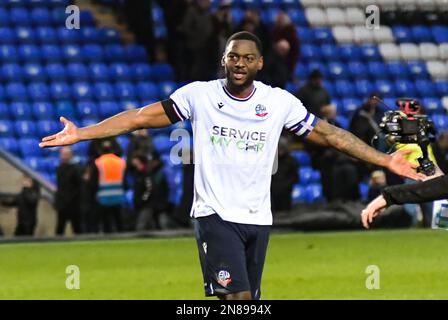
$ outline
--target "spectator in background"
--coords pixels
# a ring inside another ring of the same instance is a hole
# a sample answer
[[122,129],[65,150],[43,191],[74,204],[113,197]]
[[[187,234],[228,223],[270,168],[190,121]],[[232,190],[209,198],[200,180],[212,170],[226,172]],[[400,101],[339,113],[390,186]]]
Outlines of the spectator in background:
[[212,17],[213,17],[214,31],[216,44],[216,60],[217,62],[215,66],[216,70],[216,74],[220,77],[224,77],[224,71],[222,67],[220,62],[219,55],[225,51],[226,42],[228,37],[232,34],[233,28],[231,9],[231,1],[227,0],[222,0],[218,8]]
[[274,87],[279,87],[284,89],[288,81],[291,79],[289,70],[286,62],[286,58],[290,49],[288,41],[283,39],[276,42],[273,47],[273,50],[269,53],[264,61],[264,65],[263,69],[260,73],[260,80]]
[[193,0],[186,13],[184,19],[180,25],[180,30],[182,30],[185,38],[187,66],[189,66],[188,79],[193,81],[198,80],[209,80],[216,77],[216,58],[218,55],[216,44],[216,36],[214,32],[213,18],[208,12],[210,5],[210,0]]
[[37,208],[40,195],[40,190],[39,186],[35,180],[24,174],[22,182],[23,186],[21,192],[15,196],[3,199],[1,202],[2,205],[8,207],[17,207],[17,225],[15,231],[15,236],[31,236],[33,235],[37,220]]
[[74,234],[78,234],[82,233],[81,224],[81,209],[80,205],[81,201],[81,174],[80,167],[73,162],[73,155],[71,147],[63,147],[60,151],[60,164],[57,169],[57,190],[55,196],[55,204],[58,216],[56,232],[57,235],[63,235],[67,221],[71,223]]
[[193,150],[182,150],[182,175],[183,179],[182,190],[182,195],[179,204],[175,210],[173,217],[178,226],[185,227],[189,227],[191,224],[190,213],[192,206],[194,194],[194,173]]
[[147,156],[147,157],[151,155],[154,150],[154,145],[151,137],[149,133],[148,129],[141,129],[136,131],[132,134],[128,145],[127,154],[127,165],[130,166],[133,154],[139,153]]
[[[316,169],[320,171],[321,177],[321,181],[324,195],[328,202],[339,201],[355,201],[360,199],[359,186],[360,180],[357,171],[355,160],[338,151],[307,143],[306,148],[310,154],[312,162],[312,166]],[[334,105],[329,104],[322,107],[321,112],[322,119],[335,126],[340,127],[342,126],[336,121],[337,111]]]
[[87,152],[89,160],[89,161],[93,161],[102,155],[105,152],[102,150],[102,146],[105,145],[105,142],[109,142],[107,144],[111,146],[111,152],[115,154],[116,156],[121,157],[123,153],[121,146],[120,146],[115,137],[109,137],[107,138],[94,140],[89,144]]
[[439,167],[445,174],[448,173],[448,131],[443,131],[438,135],[437,140],[433,144],[432,148],[433,148],[434,155]]
[[243,18],[240,23],[236,28],[234,32],[245,31],[249,32],[256,35],[260,40],[262,44],[265,57],[271,49],[271,42],[270,32],[268,28],[261,20],[260,14],[258,10],[254,9],[247,9]]
[[297,35],[296,28],[288,14],[284,12],[280,12],[277,17],[272,31],[272,42],[276,43],[284,38],[287,42],[288,41],[290,49],[286,58],[286,63],[290,72],[290,76],[291,78],[294,71],[299,58],[300,52],[300,43]]
[[287,140],[282,136],[279,141],[278,150],[278,165],[277,170],[272,177],[271,188],[271,194],[272,208],[273,212],[286,211],[290,211],[292,207],[292,191],[294,184],[299,181],[298,172],[298,165],[295,159],[290,154],[288,149]]
[[80,209],[81,213],[81,227],[83,232],[90,233],[96,233],[99,231],[98,228],[98,214],[96,210],[96,190],[98,182],[93,180],[93,173],[96,169],[95,168],[95,163],[92,161],[87,164],[82,170],[81,179]]
[[310,112],[321,118],[323,117],[321,109],[331,103],[331,99],[328,91],[324,88],[322,84],[323,76],[319,69],[315,69],[309,74],[307,83],[304,86],[300,88],[296,94],[296,96]]
[[92,175],[92,179],[97,182],[96,190],[97,210],[99,221],[98,226],[101,225],[103,232],[108,233],[115,231],[119,232],[122,231],[121,212],[122,206],[124,199],[124,190],[123,186],[124,182],[124,175],[126,167],[125,161],[115,154],[114,155],[112,143],[106,140],[102,142],[101,149],[103,153],[100,157],[95,160],[95,166]]
[[369,184],[368,198],[368,202],[372,201],[380,195],[383,189],[383,188],[387,186],[385,173],[381,170],[375,170],[377,171],[373,171],[370,177]]

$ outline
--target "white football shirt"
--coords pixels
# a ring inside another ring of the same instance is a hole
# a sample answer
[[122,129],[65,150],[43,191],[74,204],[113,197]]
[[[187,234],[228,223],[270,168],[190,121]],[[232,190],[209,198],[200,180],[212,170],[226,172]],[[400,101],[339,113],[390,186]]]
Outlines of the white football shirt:
[[271,176],[279,140],[283,127],[300,136],[305,136],[311,132],[318,120],[313,114],[309,113],[300,101],[290,93],[279,88],[273,88],[255,80],[253,92],[245,99],[236,98],[230,94],[226,88],[224,79],[205,82],[193,82],[178,89],[169,97],[174,101],[173,114],[180,120],[191,119],[193,132],[195,170],[194,175],[194,199],[190,216],[197,218],[217,213],[224,220],[237,223],[260,225],[272,225],[270,195]]

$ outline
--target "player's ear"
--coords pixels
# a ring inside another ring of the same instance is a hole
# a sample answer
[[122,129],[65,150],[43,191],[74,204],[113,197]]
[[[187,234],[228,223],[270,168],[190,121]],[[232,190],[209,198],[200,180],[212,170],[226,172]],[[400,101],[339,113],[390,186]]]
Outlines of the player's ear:
[[263,68],[264,62],[263,56],[261,56],[258,61],[258,64],[257,69],[260,70]]
[[224,67],[225,65],[225,56],[224,53],[221,59],[221,66]]

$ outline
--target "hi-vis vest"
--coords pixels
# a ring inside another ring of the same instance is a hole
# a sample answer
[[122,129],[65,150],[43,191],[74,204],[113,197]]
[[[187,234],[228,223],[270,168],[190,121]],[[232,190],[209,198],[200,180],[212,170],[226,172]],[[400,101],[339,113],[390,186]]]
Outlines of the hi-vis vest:
[[124,197],[123,183],[126,164],[124,160],[113,154],[105,154],[95,160],[95,163],[99,173],[99,186],[97,194],[97,200],[99,204],[108,206],[122,204]]

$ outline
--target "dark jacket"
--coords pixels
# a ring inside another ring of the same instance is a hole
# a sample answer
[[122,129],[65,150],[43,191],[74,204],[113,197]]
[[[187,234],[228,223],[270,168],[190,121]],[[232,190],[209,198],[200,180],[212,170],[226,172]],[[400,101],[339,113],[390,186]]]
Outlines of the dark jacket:
[[151,170],[145,169],[139,172],[136,172],[134,180],[134,208],[138,211],[147,206],[151,207],[156,213],[165,211],[168,207],[169,189],[166,177],[163,171],[163,165],[161,164]]
[[320,118],[322,118],[321,107],[322,107],[331,103],[331,99],[329,94],[324,87],[314,87],[308,83],[299,89],[300,90],[296,93],[296,97],[301,100],[302,103],[305,107],[309,111]]
[[298,165],[295,159],[288,154],[283,155],[285,156],[279,158],[278,167],[277,171],[272,177],[271,187],[272,203],[272,209],[275,211],[290,210],[292,205],[291,194],[294,184],[298,182],[299,179],[298,174]]
[[57,189],[55,199],[55,203],[56,209],[60,211],[68,209],[75,207],[80,208],[81,180],[81,174],[80,167],[76,164],[66,164],[62,163],[57,169]]

